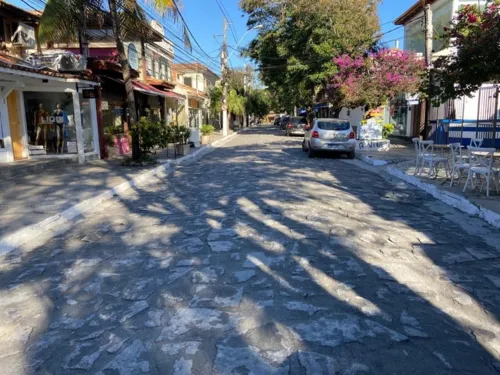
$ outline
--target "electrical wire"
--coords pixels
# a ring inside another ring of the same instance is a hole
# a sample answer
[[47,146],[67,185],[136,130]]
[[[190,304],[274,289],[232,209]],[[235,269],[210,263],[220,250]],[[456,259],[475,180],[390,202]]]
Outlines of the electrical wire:
[[[181,53],[189,59],[194,59],[195,61],[207,66],[215,72],[220,74],[218,71],[219,69],[213,66],[213,63],[207,63],[200,60],[193,55],[185,51],[182,47],[178,45],[174,42],[169,40],[164,36],[163,37],[164,40],[170,42],[178,48],[177,52]],[[191,65],[192,61],[189,61],[175,54],[174,59],[182,62],[178,64],[186,67],[190,67],[187,65],[182,63],[183,61]],[[91,8],[103,13],[108,14],[108,12],[100,8],[91,5]],[[21,0],[24,2],[31,8],[35,10],[40,11],[29,4],[25,0]],[[47,3],[42,0],[35,0],[41,3],[45,6]],[[123,11],[131,13],[129,9],[123,8]],[[153,19],[155,18],[150,15],[147,15]],[[162,49],[162,48],[156,45],[156,47]],[[151,27],[148,24],[147,27]],[[105,36],[109,36],[106,33]]]
[[233,37],[235,41],[235,43],[238,43],[238,40],[236,34],[234,30],[234,24],[225,7],[221,1],[220,0],[216,0],[216,2],[223,16],[228,20],[229,20],[229,26]]

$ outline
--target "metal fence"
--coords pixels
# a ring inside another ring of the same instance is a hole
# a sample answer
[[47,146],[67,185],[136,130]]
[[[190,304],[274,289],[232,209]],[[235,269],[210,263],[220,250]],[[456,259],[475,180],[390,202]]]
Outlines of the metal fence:
[[438,143],[450,143],[459,142],[464,145],[470,145],[470,138],[476,138],[483,139],[483,147],[491,147],[500,148],[500,126],[498,125],[499,115],[499,102],[498,97],[499,89],[497,86],[481,87],[474,97],[463,97],[456,99],[447,101],[438,107],[432,107],[429,116],[431,127],[430,139],[434,140]]

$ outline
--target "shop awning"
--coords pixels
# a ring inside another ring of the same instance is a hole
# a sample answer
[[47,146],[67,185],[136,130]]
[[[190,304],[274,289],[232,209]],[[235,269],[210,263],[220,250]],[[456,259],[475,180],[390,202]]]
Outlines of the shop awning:
[[174,100],[183,101],[185,100],[185,97],[179,94],[169,91],[164,91],[164,94],[166,94],[166,97],[174,99]]
[[[185,97],[170,91],[166,91],[158,89],[149,84],[134,80],[132,82],[134,91],[140,92],[147,95],[158,96],[166,97],[167,98],[171,98],[180,101],[184,101]],[[124,84],[124,80],[107,76],[103,76],[105,78],[118,83]]]
[[133,81],[133,88],[134,90],[142,93],[147,95],[160,96],[167,97],[166,92],[164,91],[159,90],[148,84],[137,81]]

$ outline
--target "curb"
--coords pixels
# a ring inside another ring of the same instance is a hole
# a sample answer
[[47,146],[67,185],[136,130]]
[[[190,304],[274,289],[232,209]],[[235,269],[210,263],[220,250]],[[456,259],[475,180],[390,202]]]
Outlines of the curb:
[[387,161],[373,158],[372,156],[360,154],[358,158],[359,159],[364,162],[372,166],[377,167],[384,166],[388,164],[388,162]]
[[490,210],[473,203],[464,197],[453,193],[442,190],[431,184],[421,181],[419,178],[409,175],[398,169],[393,167],[387,167],[386,170],[388,174],[404,181],[428,193],[434,197],[450,206],[470,215],[477,216],[496,228],[500,228],[500,214],[494,212]]
[[[89,211],[103,202],[108,200],[123,193],[129,189],[155,176],[165,176],[169,174],[169,169],[174,166],[179,165],[192,160],[195,160],[208,153],[212,152],[216,148],[238,135],[238,132],[236,132],[202,147],[195,151],[181,158],[169,161],[151,170],[147,171],[100,194],[93,198],[84,200],[65,210],[42,221],[20,229],[13,233],[0,238],[0,256],[7,254],[20,247],[36,237],[46,235],[51,229],[59,229],[56,234],[61,234],[61,227],[69,222],[74,222],[76,218]],[[55,232],[49,238],[56,236]]]

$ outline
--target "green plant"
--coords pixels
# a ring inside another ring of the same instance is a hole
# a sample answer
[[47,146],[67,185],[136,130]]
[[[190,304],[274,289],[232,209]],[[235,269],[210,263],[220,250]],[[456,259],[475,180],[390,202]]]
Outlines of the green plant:
[[188,127],[184,126],[176,126],[174,127],[173,128],[173,138],[175,143],[183,144],[187,144],[190,136],[191,136],[191,131]]
[[215,131],[215,130],[214,126],[206,124],[200,127],[200,131],[202,135],[210,135],[214,133]]
[[149,119],[145,117],[141,117],[136,126],[138,127],[140,135],[140,148],[142,153],[146,154],[151,153],[152,148],[158,147],[165,148],[167,144],[166,133],[166,127],[163,123],[159,122],[154,122]]
[[382,131],[382,135],[383,139],[387,139],[389,135],[390,135],[393,133],[395,129],[394,124],[388,123],[387,123],[383,125]]

